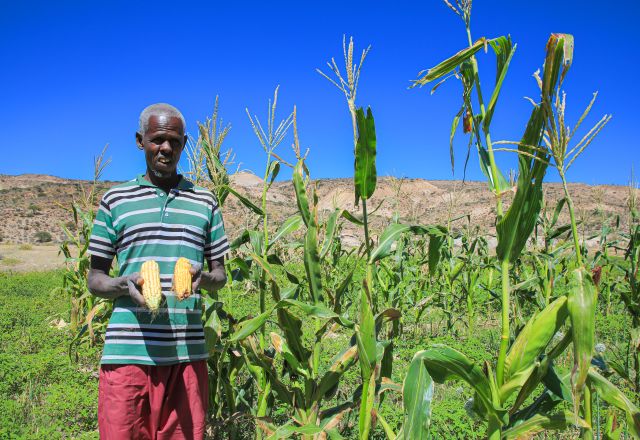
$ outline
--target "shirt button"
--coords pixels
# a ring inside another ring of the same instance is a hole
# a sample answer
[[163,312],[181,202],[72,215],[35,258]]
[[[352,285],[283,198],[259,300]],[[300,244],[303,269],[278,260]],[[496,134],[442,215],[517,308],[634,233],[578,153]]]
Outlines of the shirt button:
[[163,192],[160,192],[159,194],[161,197],[165,195]]
[[165,213],[165,217],[168,217],[170,215],[167,213]]

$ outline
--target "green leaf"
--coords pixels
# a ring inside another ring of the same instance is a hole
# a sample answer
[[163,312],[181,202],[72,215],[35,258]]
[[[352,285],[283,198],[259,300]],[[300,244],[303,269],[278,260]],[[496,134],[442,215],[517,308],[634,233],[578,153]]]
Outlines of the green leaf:
[[404,418],[403,431],[408,438],[417,440],[428,439],[431,417],[431,403],[434,393],[434,386],[433,381],[425,365],[423,358],[417,353],[414,357],[410,365],[406,376],[403,383],[403,392]]
[[368,108],[366,118],[363,108],[356,109],[356,116],[358,136],[356,144],[354,180],[355,188],[355,204],[357,205],[360,199],[367,200],[372,196],[375,190],[377,177],[375,160],[376,158],[376,136],[374,119],[370,108]]
[[267,186],[267,190],[271,187],[280,170],[280,162],[276,160],[271,162],[270,162],[268,175],[270,176],[269,182]]
[[380,237],[376,248],[372,253],[369,262],[371,264],[390,255],[391,253],[391,245],[404,233],[409,231],[417,235],[431,234],[435,236],[441,236],[443,232],[440,228],[430,226],[410,225],[395,223],[393,223],[388,226]]
[[302,223],[302,217],[299,215],[293,215],[283,222],[279,229],[271,240],[269,246],[270,247],[276,242],[280,239],[294,232],[299,229]]
[[459,124],[460,119],[464,112],[464,105],[460,110],[454,117],[451,127],[450,134],[450,158],[452,174],[454,174],[454,148],[453,144],[455,133]]
[[444,244],[447,231],[445,227],[440,227],[441,234],[429,234],[428,257],[428,261],[429,275],[433,276],[437,271],[441,255],[442,244]]
[[600,398],[624,412],[626,417],[628,429],[633,433],[636,438],[640,438],[640,411],[636,405],[628,398],[613,384],[592,368],[588,373],[588,385],[596,390]]
[[488,180],[491,191],[497,194],[503,193],[511,188],[509,184],[500,170],[496,169],[497,174],[494,178],[490,163],[488,152],[484,146],[477,144],[477,148],[481,170]]
[[300,159],[294,167],[293,174],[293,183],[299,212],[306,226],[308,226],[314,220],[311,215],[309,208],[309,204],[306,191],[306,186],[304,176],[304,161]]
[[581,399],[581,394],[588,375],[595,343],[595,335],[596,289],[590,274],[584,267],[579,267],[569,273],[568,300],[567,304],[572,326],[572,334],[574,353],[574,365],[571,377],[572,390],[574,397],[574,404],[577,409]]
[[325,234],[323,242],[321,248],[319,256],[320,259],[324,259],[330,248],[336,233],[337,227],[337,220],[340,213],[340,209],[336,208],[329,216],[325,224]]
[[311,298],[314,303],[318,303],[322,296],[322,283],[320,263],[317,248],[317,231],[315,226],[309,225],[305,236],[304,251],[304,265],[307,277]]
[[341,216],[352,223],[359,226],[363,226],[364,225],[363,221],[354,216],[353,214],[346,210],[342,210],[341,212]]
[[464,61],[469,59],[477,52],[484,47],[487,41],[484,37],[475,42],[472,46],[465,48],[446,60],[431,68],[425,71],[421,71],[418,75],[418,79],[412,81],[413,83],[410,87],[422,86],[430,82],[438,79],[446,75],[451,72]]
[[484,130],[488,131],[503,82],[507,72],[510,63],[516,48],[517,47],[512,45],[510,36],[506,37],[502,37],[489,41],[496,55],[497,61],[497,75],[495,87],[489,102],[487,108],[483,122]]
[[501,402],[506,401],[507,397],[522,387],[533,370],[535,362],[549,344],[555,334],[565,322],[568,314],[566,297],[562,296],[538,313],[534,314],[520,332],[510,348],[505,360],[504,373],[504,383],[500,389]]
[[270,309],[251,319],[243,322],[239,324],[239,327],[233,334],[230,338],[230,342],[236,342],[240,340],[244,339],[251,335],[261,328],[266,322],[273,311],[273,306]]
[[262,209],[257,206],[250,200],[229,186],[225,185],[225,189],[235,196],[243,205],[251,210],[255,213],[263,217],[265,214]]
[[231,249],[235,250],[237,249],[244,244],[249,242],[250,240],[249,230],[244,230],[238,237],[231,242],[230,247]]
[[[548,155],[538,149],[534,150],[530,146],[538,146],[542,140],[542,132],[544,125],[544,120],[542,108],[538,106],[533,109],[519,148],[518,160],[519,164],[519,171],[516,194],[508,211],[496,225],[496,229],[498,237],[498,244],[496,251],[498,258],[502,261],[515,261],[519,256],[534,228],[541,208],[542,200],[542,185],[548,162]],[[538,159],[532,159],[532,155]]]
[[376,364],[376,343],[375,322],[371,307],[365,287],[361,290],[360,312],[360,318],[359,325],[356,326],[356,338],[358,346],[358,353],[363,379],[368,380],[369,376]]
[[557,86],[562,84],[564,78],[572,63],[573,57],[574,38],[571,34],[553,33],[547,42],[546,51],[547,49],[542,80],[543,85],[542,90],[542,96],[548,103],[552,103],[553,97]]
[[531,438],[536,434],[548,430],[563,430],[571,426],[575,426],[587,429],[590,425],[582,419],[578,417],[574,414],[568,411],[564,411],[553,415],[536,414],[527,420],[513,427],[503,431],[502,438],[506,440],[513,439],[520,439]]
[[424,362],[431,377],[438,383],[443,383],[448,380],[452,380],[461,379],[468,383],[475,391],[478,398],[482,406],[487,413],[504,423],[507,421],[507,413],[504,409],[495,407],[493,402],[499,400],[494,398],[491,385],[488,378],[483,373],[482,368],[468,358],[462,353],[445,345],[439,344],[435,344],[426,350],[418,352],[415,356],[421,358]]
[[356,362],[358,351],[358,347],[354,345],[346,348],[334,359],[328,371],[324,374],[315,391],[313,400],[316,401],[333,393],[336,389],[340,379],[345,372]]

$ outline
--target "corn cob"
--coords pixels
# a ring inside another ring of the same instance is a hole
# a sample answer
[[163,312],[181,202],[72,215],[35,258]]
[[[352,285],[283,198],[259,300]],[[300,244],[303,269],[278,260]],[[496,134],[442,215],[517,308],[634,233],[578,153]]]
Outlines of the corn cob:
[[188,259],[182,257],[177,260],[174,270],[173,285],[173,290],[179,300],[182,300],[189,297],[191,293],[192,287],[191,263]]
[[154,313],[157,313],[162,299],[162,294],[160,280],[159,267],[156,261],[150,260],[143,263],[140,273],[144,281],[142,287],[142,293],[148,308]]

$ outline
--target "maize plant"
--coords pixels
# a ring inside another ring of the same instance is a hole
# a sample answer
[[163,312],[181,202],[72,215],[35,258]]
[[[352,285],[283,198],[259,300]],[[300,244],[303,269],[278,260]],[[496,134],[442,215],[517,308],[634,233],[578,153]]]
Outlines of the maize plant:
[[87,285],[87,279],[90,266],[90,258],[87,252],[96,213],[95,207],[99,199],[99,181],[104,170],[111,160],[104,160],[107,145],[94,160],[94,175],[93,180],[89,188],[82,187],[82,197],[72,202],[70,209],[75,227],[75,232],[65,225],[60,225],[66,237],[60,245],[59,252],[64,255],[66,268],[63,279],[63,286],[59,289],[69,295],[71,304],[70,311],[70,326],[75,335],[74,340],[70,346],[70,357],[79,345],[84,342],[95,344],[105,331],[113,306],[112,302],[92,295],[89,291]]
[[216,95],[213,113],[211,118],[206,118],[204,123],[198,122],[199,136],[194,142],[190,137],[186,151],[190,169],[186,174],[194,184],[210,189],[214,194],[219,205],[223,206],[230,192],[230,181],[227,169],[233,164],[234,155],[231,149],[222,152],[222,145],[231,128],[230,124],[223,125],[222,120],[219,115],[219,99]]
[[[562,429],[573,424],[581,427],[585,438],[591,435],[591,409],[589,388],[584,386],[588,380],[593,387],[603,385],[590,369],[594,336],[596,290],[590,274],[581,262],[582,248],[579,244],[573,207],[566,183],[565,172],[577,156],[573,156],[565,163],[568,141],[586,114],[581,119],[570,135],[564,124],[564,94],[560,99],[560,88],[573,58],[573,36],[553,33],[548,43],[543,76],[538,81],[541,91],[540,103],[532,102],[534,106],[522,140],[517,142],[518,176],[514,198],[507,212],[503,212],[502,199],[505,181],[496,165],[490,133],[490,125],[504,78],[515,49],[508,37],[472,42],[470,28],[471,2],[461,1],[455,7],[446,1],[464,20],[470,46],[421,75],[414,85],[423,85],[446,76],[459,78],[463,85],[463,108],[456,118],[465,110],[473,114],[471,134],[479,154],[481,167],[496,198],[498,244],[496,252],[501,265],[502,293],[502,330],[495,374],[489,361],[480,367],[462,353],[445,346],[437,345],[416,354],[404,383],[405,405],[409,394],[410,405],[405,406],[405,423],[399,436],[414,439],[428,437],[431,378],[440,383],[450,379],[465,380],[475,390],[473,410],[486,421],[488,439],[518,438],[549,429]],[[568,295],[563,295],[532,316],[512,342],[510,328],[510,265],[518,259],[532,232],[540,212],[542,200],[542,180],[552,157],[560,174],[571,219],[575,253],[575,265],[567,275]],[[483,100],[475,55],[486,43],[492,47],[497,56],[497,71],[496,84],[486,108]],[[556,374],[552,361],[565,350],[570,342],[574,348],[574,368],[570,376],[571,386]],[[607,121],[606,116],[569,154],[579,155]],[[611,395],[602,398],[624,411],[632,420],[638,408],[621,403]],[[560,342],[551,345],[553,336],[564,324],[567,320],[573,328]],[[541,383],[546,387],[545,392],[526,408],[520,408]],[[574,412],[566,411],[552,412],[553,408],[563,400],[574,403]],[[480,113],[475,115],[471,100],[474,86]],[[580,405],[583,391],[585,395],[584,405]],[[417,381],[421,389],[414,389]],[[582,419],[577,412],[582,408]]]
[[[359,328],[349,318],[341,313],[341,299],[350,285],[353,272],[348,273],[337,289],[331,291],[327,289],[322,270],[323,259],[333,242],[338,212],[333,212],[321,229],[318,218],[317,196],[310,183],[304,157],[300,152],[297,129],[295,108],[293,115],[294,133],[294,149],[297,161],[293,170],[293,183],[299,214],[295,217],[304,230],[303,247],[303,260],[306,277],[301,281],[293,274],[287,272],[287,279],[292,285],[283,288],[278,280],[278,271],[283,271],[282,262],[269,246],[263,255],[252,254],[253,264],[260,267],[273,301],[261,314],[242,323],[229,340],[241,342],[244,359],[258,386],[263,377],[268,378],[269,392],[280,405],[284,405],[292,415],[292,420],[281,426],[276,426],[261,414],[256,414],[256,422],[261,431],[270,438],[285,438],[296,435],[306,438],[325,438],[338,432],[337,427],[346,414],[352,410],[357,401],[355,397],[330,408],[324,408],[325,402],[333,397],[343,374],[357,362],[360,352],[355,344],[349,345],[336,355],[326,371],[321,370],[320,357],[323,339],[338,326],[347,329]],[[270,346],[262,345],[260,337],[264,332],[265,324],[274,315],[276,320],[276,330],[269,333]],[[311,342],[303,338],[306,328],[312,331]],[[319,229],[325,232],[323,240],[319,240]],[[280,231],[289,226],[287,220]],[[277,232],[274,241],[282,235]]]

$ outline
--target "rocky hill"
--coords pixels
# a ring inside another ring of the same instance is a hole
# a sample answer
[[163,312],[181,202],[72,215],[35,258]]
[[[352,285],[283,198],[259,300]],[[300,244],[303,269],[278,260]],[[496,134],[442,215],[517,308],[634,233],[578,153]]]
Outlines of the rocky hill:
[[[404,222],[425,224],[446,223],[447,219],[468,215],[473,225],[478,225],[482,230],[494,234],[495,204],[485,182],[434,181],[385,177],[379,179],[375,195],[369,203],[373,231],[380,232],[396,210]],[[60,225],[73,225],[70,203],[81,196],[83,190],[89,188],[91,182],[61,178],[45,175],[24,174],[16,176],[0,175],[0,242],[21,244],[48,241],[55,243],[65,239]],[[587,234],[600,228],[603,219],[619,214],[622,227],[626,225],[628,188],[623,186],[571,184],[570,189],[576,205],[577,213]],[[356,214],[352,179],[322,179],[316,181],[321,215],[329,212],[336,206],[347,209]],[[268,210],[272,218],[271,224],[275,226],[296,211],[295,196],[290,182],[276,182],[268,193]],[[223,209],[228,234],[234,238],[243,228],[255,225],[257,219],[231,195]],[[261,178],[249,173],[239,173],[233,176],[233,186],[254,201],[258,201],[262,192]],[[545,195],[550,206],[555,206],[555,201],[562,197],[561,184],[545,184]],[[361,232],[346,221],[342,233],[345,243],[358,244]],[[99,195],[118,182],[103,181],[99,186]],[[454,226],[460,228],[466,225],[466,218],[455,221]],[[569,221],[565,208],[560,221]]]

